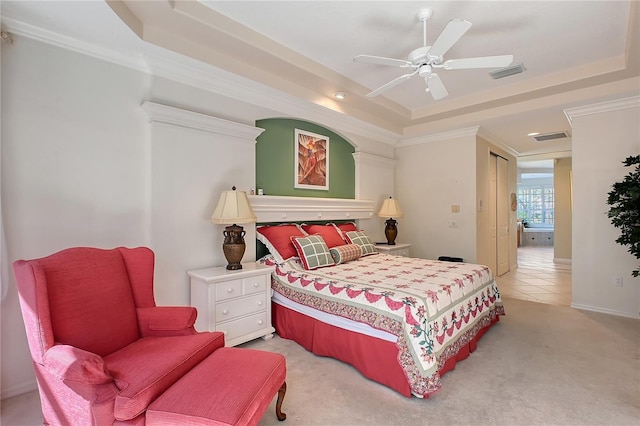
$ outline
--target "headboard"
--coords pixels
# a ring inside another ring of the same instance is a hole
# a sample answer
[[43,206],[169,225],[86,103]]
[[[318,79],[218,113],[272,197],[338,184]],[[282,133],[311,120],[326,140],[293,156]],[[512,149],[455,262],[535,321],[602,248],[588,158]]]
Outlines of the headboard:
[[356,220],[374,217],[374,202],[370,200],[364,200],[329,198],[253,195],[249,195],[249,200],[256,215],[258,223],[313,221]]
[[[249,200],[256,215],[258,224],[291,223],[319,223],[334,222],[338,223],[352,221],[358,223],[358,219],[368,219],[374,216],[374,202],[369,200],[361,200],[329,198],[249,195]],[[266,247],[258,241],[256,245],[256,258],[258,259],[267,254]]]

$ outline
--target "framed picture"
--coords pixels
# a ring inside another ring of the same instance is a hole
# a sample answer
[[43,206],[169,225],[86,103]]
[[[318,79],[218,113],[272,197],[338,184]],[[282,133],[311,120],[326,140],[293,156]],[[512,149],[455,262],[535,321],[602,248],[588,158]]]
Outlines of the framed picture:
[[329,137],[309,132],[303,130],[295,129],[295,178],[294,187],[298,188],[320,190],[329,190]]

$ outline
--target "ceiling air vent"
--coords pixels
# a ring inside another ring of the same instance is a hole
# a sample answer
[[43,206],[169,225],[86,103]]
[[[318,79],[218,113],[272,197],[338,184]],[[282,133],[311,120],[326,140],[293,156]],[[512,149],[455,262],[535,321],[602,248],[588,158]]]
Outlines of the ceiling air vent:
[[526,70],[526,69],[522,63],[515,65],[504,68],[489,72],[489,75],[494,79],[498,79],[502,78],[521,73]]
[[569,132],[562,131],[560,132],[555,132],[543,134],[540,134],[532,136],[536,141],[540,142],[558,139],[567,138],[571,136],[567,133]]

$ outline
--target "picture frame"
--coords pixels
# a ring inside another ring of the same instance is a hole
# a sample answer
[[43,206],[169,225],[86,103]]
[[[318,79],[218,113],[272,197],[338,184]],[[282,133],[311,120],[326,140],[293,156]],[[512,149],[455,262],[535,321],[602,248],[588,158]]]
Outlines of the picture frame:
[[299,129],[295,129],[295,149],[294,188],[329,191],[329,137]]

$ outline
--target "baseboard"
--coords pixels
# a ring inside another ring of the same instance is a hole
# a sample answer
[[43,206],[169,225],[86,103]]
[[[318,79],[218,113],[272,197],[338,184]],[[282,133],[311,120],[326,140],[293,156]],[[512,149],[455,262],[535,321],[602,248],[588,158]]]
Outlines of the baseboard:
[[3,400],[29,392],[33,391],[38,389],[36,381],[35,380],[7,389],[3,389],[0,395],[0,399]]
[[572,303],[570,306],[577,309],[595,312],[613,315],[619,316],[636,319],[640,319],[640,313],[635,315],[627,312],[623,312],[604,308],[596,307],[588,305],[584,305]]
[[558,258],[554,258],[553,261],[554,263],[565,264],[572,264],[572,259]]

